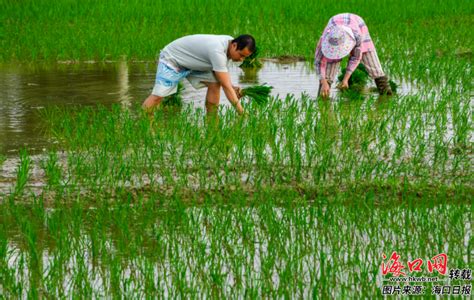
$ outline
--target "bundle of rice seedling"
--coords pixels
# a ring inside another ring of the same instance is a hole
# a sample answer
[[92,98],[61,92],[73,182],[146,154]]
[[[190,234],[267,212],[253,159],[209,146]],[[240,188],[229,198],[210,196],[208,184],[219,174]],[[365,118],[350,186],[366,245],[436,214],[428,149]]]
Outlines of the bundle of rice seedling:
[[246,57],[240,66],[240,68],[261,68],[262,64],[258,59],[259,51],[258,47],[256,47],[255,50],[250,56]]
[[[363,64],[359,64],[357,68],[354,71],[349,79],[348,84],[349,82],[349,89],[356,92],[362,92],[366,86],[369,78],[369,75],[366,69]],[[339,82],[342,82],[345,72],[345,68],[341,66],[341,73],[338,78]]]
[[268,86],[264,85],[260,85],[248,87],[241,90],[241,95],[258,104],[258,105],[262,105],[267,103],[270,97],[270,93],[273,87],[272,86]]
[[[353,92],[348,94],[348,91],[344,91],[348,95],[354,95],[357,93],[363,93],[366,88],[367,84],[369,80],[369,76],[368,72],[363,64],[359,64],[355,71],[352,74],[349,80],[349,90]],[[392,80],[388,82],[393,93],[397,93],[398,84]],[[345,73],[345,68],[341,67],[341,73],[338,77],[339,82],[341,83]],[[372,88],[368,90],[371,92],[377,91],[377,88]]]

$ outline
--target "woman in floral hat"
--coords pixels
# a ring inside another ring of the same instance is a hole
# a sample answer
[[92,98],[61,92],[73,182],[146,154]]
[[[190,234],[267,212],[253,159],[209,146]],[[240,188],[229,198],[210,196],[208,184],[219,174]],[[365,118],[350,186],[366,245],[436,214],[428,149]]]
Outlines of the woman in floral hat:
[[392,95],[388,79],[383,71],[374,45],[372,41],[367,27],[363,19],[355,14],[347,13],[343,13],[332,17],[325,28],[316,48],[314,65],[318,76],[320,80],[319,94],[323,97],[328,97],[331,85],[339,69],[341,59],[350,54],[348,65],[343,79],[341,83],[340,88],[344,89],[349,87],[348,81],[352,73],[357,67],[359,63],[363,64],[368,72],[370,77],[374,79],[377,87],[380,94]]

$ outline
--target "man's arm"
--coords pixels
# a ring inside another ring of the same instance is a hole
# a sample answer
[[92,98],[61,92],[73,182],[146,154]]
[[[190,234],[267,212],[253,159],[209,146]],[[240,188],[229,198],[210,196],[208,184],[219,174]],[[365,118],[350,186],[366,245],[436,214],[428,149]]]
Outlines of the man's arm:
[[228,100],[229,100],[236,110],[239,115],[243,114],[244,112],[242,105],[241,105],[237,94],[233,87],[231,82],[229,73],[227,72],[214,72],[217,79],[221,85]]

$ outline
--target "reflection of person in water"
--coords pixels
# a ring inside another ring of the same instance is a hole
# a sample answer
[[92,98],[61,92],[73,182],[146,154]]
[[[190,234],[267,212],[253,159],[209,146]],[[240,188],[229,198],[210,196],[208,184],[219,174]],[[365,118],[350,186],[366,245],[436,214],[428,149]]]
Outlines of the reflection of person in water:
[[316,72],[320,80],[319,94],[323,97],[328,97],[331,85],[339,69],[340,63],[343,58],[350,54],[349,60],[344,77],[339,87],[345,89],[349,87],[349,79],[352,73],[361,62],[364,65],[371,78],[373,78],[380,94],[392,95],[388,79],[383,71],[374,45],[371,39],[367,26],[362,18],[354,14],[344,13],[332,17],[329,21],[317,45],[315,53],[315,66]]
[[258,70],[260,69],[254,68],[244,68],[242,69],[243,73],[239,75],[239,80],[241,83],[245,83],[258,84]]

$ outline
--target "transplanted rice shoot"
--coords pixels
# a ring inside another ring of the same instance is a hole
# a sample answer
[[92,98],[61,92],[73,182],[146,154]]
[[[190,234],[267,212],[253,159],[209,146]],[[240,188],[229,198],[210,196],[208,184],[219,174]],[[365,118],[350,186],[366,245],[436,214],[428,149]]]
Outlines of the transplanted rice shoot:
[[[382,253],[398,252],[404,257],[432,257],[447,248],[451,266],[462,267],[471,265],[469,214],[473,189],[469,174],[472,170],[470,144],[468,92],[456,91],[456,97],[415,96],[395,96],[385,103],[369,97],[364,101],[320,101],[289,96],[268,102],[266,108],[255,110],[245,118],[237,118],[233,109],[222,110],[219,124],[211,127],[204,121],[204,112],[185,105],[179,115],[163,110],[155,112],[153,125],[141,111],[118,106],[87,108],[70,111],[54,108],[44,115],[61,150],[49,153],[40,165],[42,172],[33,172],[36,164],[26,151],[21,152],[17,170],[17,184],[10,201],[0,203],[0,241],[2,261],[3,294],[10,299],[41,292],[55,298],[83,295],[87,298],[114,296],[171,297],[228,298],[237,295],[247,296],[250,287],[258,297],[278,298],[282,293],[301,298],[333,296],[337,298],[374,298],[380,295]],[[32,176],[39,176],[39,184],[31,184]],[[418,121],[432,117],[432,123]],[[452,112],[456,118],[445,118]]]
[[250,56],[246,57],[240,66],[240,68],[257,68],[257,69],[262,67],[262,64],[258,58],[259,54],[259,48],[257,47],[256,46],[255,50]]
[[165,106],[177,106],[179,107],[183,105],[182,92],[184,89],[184,85],[180,82],[179,82],[177,87],[177,91],[176,93],[166,97],[163,99],[163,103],[161,103]]
[[[359,64],[352,74],[348,81],[350,90],[358,92],[362,92],[365,88],[369,79],[369,75],[364,65],[363,64]],[[338,82],[342,82],[344,75],[346,71],[346,68],[341,65],[341,72],[339,76],[338,77]]]
[[[423,283],[425,296],[430,297],[433,285],[452,285],[447,276],[427,272],[426,260],[443,252],[449,256],[448,268],[472,269],[473,134],[472,129],[472,0],[416,1],[329,1],[286,0],[280,1],[223,1],[217,6],[207,0],[146,1],[76,1],[72,10],[70,1],[2,1],[0,16],[3,22],[0,61],[45,61],[112,60],[120,58],[152,60],[164,45],[180,36],[196,32],[235,35],[246,32],[255,36],[263,57],[302,56],[311,61],[317,40],[334,11],[358,12],[367,22],[387,74],[414,88],[389,98],[363,94],[364,101],[344,101],[337,92],[334,102],[286,95],[269,102],[270,86],[244,88],[243,94],[257,104],[265,104],[265,109],[255,109],[245,118],[239,118],[232,109],[219,110],[219,122],[205,122],[204,110],[185,104],[177,115],[166,109],[155,111],[152,123],[139,107],[108,106],[62,109],[53,105],[42,110],[47,132],[55,144],[37,159],[28,150],[0,157],[0,170],[10,166],[14,174],[10,179],[0,173],[0,188],[11,187],[0,196],[0,294],[6,299],[27,298],[286,298],[321,299],[382,298],[382,284],[393,285],[381,273],[382,256],[397,251],[403,264],[419,256],[424,262],[421,272],[407,274],[418,277],[439,277],[442,283]],[[349,84],[366,86],[372,79],[355,74]]]
[[[359,64],[357,68],[354,71],[349,79],[348,84],[349,82],[349,87],[348,91],[343,91],[352,98],[352,96],[357,97],[362,93],[364,92],[366,88],[368,83],[371,79],[368,72],[363,64]],[[393,93],[397,93],[398,84],[391,79],[389,79],[389,84]],[[346,71],[346,68],[341,66],[340,74],[338,77],[338,83],[342,82],[344,75]]]

